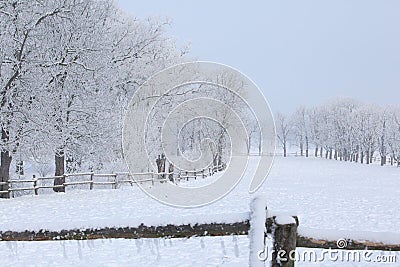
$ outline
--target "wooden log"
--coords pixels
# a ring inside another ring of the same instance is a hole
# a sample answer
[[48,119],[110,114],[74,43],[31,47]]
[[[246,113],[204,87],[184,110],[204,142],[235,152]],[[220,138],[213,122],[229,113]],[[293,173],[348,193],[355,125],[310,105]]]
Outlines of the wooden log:
[[394,251],[400,251],[400,244],[385,244],[381,242],[374,242],[366,240],[364,241],[359,241],[350,239],[346,239],[346,246],[342,247],[337,247],[337,240],[325,240],[308,237],[297,235],[297,246],[300,247],[309,248],[332,249],[358,250],[371,250]]
[[174,238],[186,238],[196,236],[216,236],[239,235],[247,235],[249,230],[250,225],[248,219],[247,221],[232,223],[218,223],[206,224],[184,225],[149,226],[141,225],[137,227],[112,228],[92,229],[79,229],[56,231],[41,230],[37,232],[33,231],[16,232],[12,231],[8,231],[0,232],[0,241],[34,241],[57,240],[76,240],[99,239],[122,238],[128,239],[147,238],[159,238],[163,237]]

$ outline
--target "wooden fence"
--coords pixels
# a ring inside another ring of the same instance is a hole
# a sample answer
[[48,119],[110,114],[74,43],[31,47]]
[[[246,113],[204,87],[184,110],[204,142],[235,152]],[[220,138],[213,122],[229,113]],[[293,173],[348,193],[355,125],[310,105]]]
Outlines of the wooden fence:
[[[65,174],[61,176],[39,177],[33,176],[32,178],[28,179],[9,180],[8,182],[0,182],[0,186],[4,185],[8,185],[8,190],[4,191],[0,191],[0,195],[3,194],[14,197],[14,192],[31,191],[33,194],[38,195],[41,189],[49,189],[64,188],[76,186],[82,186],[87,185],[88,190],[91,190],[100,185],[109,186],[113,189],[117,189],[121,185],[125,184],[134,185],[132,184],[151,182],[153,186],[157,182],[163,183],[169,181],[177,183],[183,180],[189,181],[191,179],[205,178],[225,169],[226,165],[222,164],[218,166],[212,166],[199,170],[188,171],[178,170],[175,172],[162,172],[158,173],[154,172],[132,173],[124,172],[118,172],[110,174],[95,174],[94,172]],[[59,185],[54,185],[54,180],[61,178],[64,182]],[[78,178],[78,181],[73,181],[72,178]],[[108,179],[105,182],[104,179]]]

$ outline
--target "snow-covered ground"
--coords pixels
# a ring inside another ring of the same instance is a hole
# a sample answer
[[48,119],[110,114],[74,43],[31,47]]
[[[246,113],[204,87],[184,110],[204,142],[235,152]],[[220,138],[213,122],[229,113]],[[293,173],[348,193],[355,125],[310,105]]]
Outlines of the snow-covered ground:
[[[300,219],[300,227],[308,228],[354,231],[387,232],[400,233],[400,169],[393,167],[368,166],[354,163],[312,158],[285,158],[277,157],[268,179],[257,193],[267,198],[269,209],[298,215]],[[249,217],[249,202],[255,196],[248,194],[249,181],[245,178],[228,196],[211,205],[195,209],[182,209],[166,206],[149,197],[136,187],[127,187],[117,190],[72,191],[65,194],[54,194],[22,197],[9,200],[0,200],[0,229],[17,231],[46,229],[53,230],[110,226],[136,226],[142,223],[150,225],[158,225],[170,223],[189,223],[219,221],[232,221]],[[0,257],[8,259],[7,262],[23,265],[35,265],[33,259],[38,258],[37,266],[42,262],[58,264],[79,265],[90,263],[90,259],[98,259],[106,265],[134,265],[144,263],[151,266],[155,262],[162,266],[187,262],[187,265],[220,265],[224,263],[231,265],[247,265],[249,254],[249,244],[247,236],[242,236],[233,241],[233,237],[214,238],[208,237],[201,238],[162,240],[134,240],[46,242],[0,242]],[[139,254],[137,244],[143,244]],[[358,264],[349,266],[365,266],[365,264]],[[158,248],[160,253],[152,253]],[[226,255],[222,252],[225,246]],[[29,254],[36,257],[29,258]]]
[[[1,266],[153,266],[248,266],[249,260],[249,238],[245,236],[226,236],[224,237],[201,237],[185,239],[139,239],[135,240],[117,239],[77,241],[52,241],[30,242],[0,242],[0,248]],[[370,260],[375,260],[384,255],[388,256],[397,255],[397,263],[382,263],[359,261],[348,261],[343,257],[331,262],[326,254],[324,263],[317,260],[322,258],[323,250],[314,250],[318,258],[312,261],[298,261],[295,265],[300,267],[315,266],[380,267],[380,266],[391,267],[399,266],[400,253],[376,252],[370,255]],[[296,250],[300,258],[308,255],[305,249],[300,248]]]
[[[249,260],[249,240],[247,236],[228,236],[224,237],[206,237],[183,239],[144,239],[132,240],[118,239],[75,241],[14,242],[0,242],[0,254],[2,261],[1,266],[180,266],[248,266]],[[331,262],[326,255],[326,260],[322,262],[318,261],[298,261],[295,265],[300,267],[315,266],[346,266],[350,267],[357,266],[377,267],[381,266],[392,267],[398,266],[398,263],[379,263],[360,261],[350,262],[340,259]],[[374,260],[383,255],[393,255],[393,253],[376,252],[369,257]],[[305,255],[305,249],[298,249],[298,255]],[[315,250],[317,256],[321,258],[323,250]],[[399,260],[400,254],[397,252],[397,260]]]

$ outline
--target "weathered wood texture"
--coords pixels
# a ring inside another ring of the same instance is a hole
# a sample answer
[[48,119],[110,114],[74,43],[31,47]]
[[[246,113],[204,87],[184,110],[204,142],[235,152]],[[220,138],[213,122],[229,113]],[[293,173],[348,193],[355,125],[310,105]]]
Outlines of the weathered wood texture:
[[[400,244],[387,244],[368,241],[358,241],[347,239],[347,246],[342,249],[349,250],[364,250],[366,249],[371,250],[394,251],[400,251]],[[297,247],[311,248],[332,249],[341,249],[337,247],[337,240],[325,240],[317,239],[310,237],[305,237],[297,234]]]
[[[285,224],[280,224],[274,221],[273,232],[274,238],[272,258],[271,267],[294,267],[295,262],[289,257],[290,252],[296,250],[297,220],[293,223]],[[286,253],[282,255],[279,254],[283,251]]]
[[177,238],[186,238],[196,236],[215,236],[238,235],[247,235],[250,227],[249,221],[245,221],[230,224],[222,223],[186,225],[147,226],[143,225],[136,227],[113,228],[91,229],[82,230],[76,229],[72,230],[52,231],[46,231],[42,230],[37,232],[33,231],[18,232],[8,231],[0,232],[0,241],[33,241],[56,240],[79,240],[113,238],[135,239],[140,238],[158,238],[162,237]]

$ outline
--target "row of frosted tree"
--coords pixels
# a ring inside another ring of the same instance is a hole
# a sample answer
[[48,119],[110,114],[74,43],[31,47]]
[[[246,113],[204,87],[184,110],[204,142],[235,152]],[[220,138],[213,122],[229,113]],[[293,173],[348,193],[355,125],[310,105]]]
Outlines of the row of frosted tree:
[[395,164],[399,165],[400,157],[400,106],[382,106],[362,103],[353,99],[347,99],[339,98],[318,106],[309,108],[303,107],[299,107],[291,116],[287,116],[281,113],[276,114],[276,127],[278,139],[283,151],[284,156],[287,156],[289,146],[294,145],[298,148],[301,156],[307,157],[311,156],[370,164],[375,157],[379,158],[381,165],[390,164]]
[[[165,32],[169,22],[159,18],[137,19],[122,12],[112,0],[5,0],[0,2],[0,103],[1,151],[0,182],[7,182],[10,177],[10,167],[13,161],[27,160],[47,167],[49,162],[53,162],[56,177],[61,175],[66,171],[73,171],[78,165],[87,164],[89,168],[96,168],[104,162],[121,159],[121,138],[122,120],[128,102],[134,92],[149,76],[168,66],[182,61],[187,48],[177,48],[174,39],[169,37]],[[0,191],[7,190],[7,186],[3,184]]]

